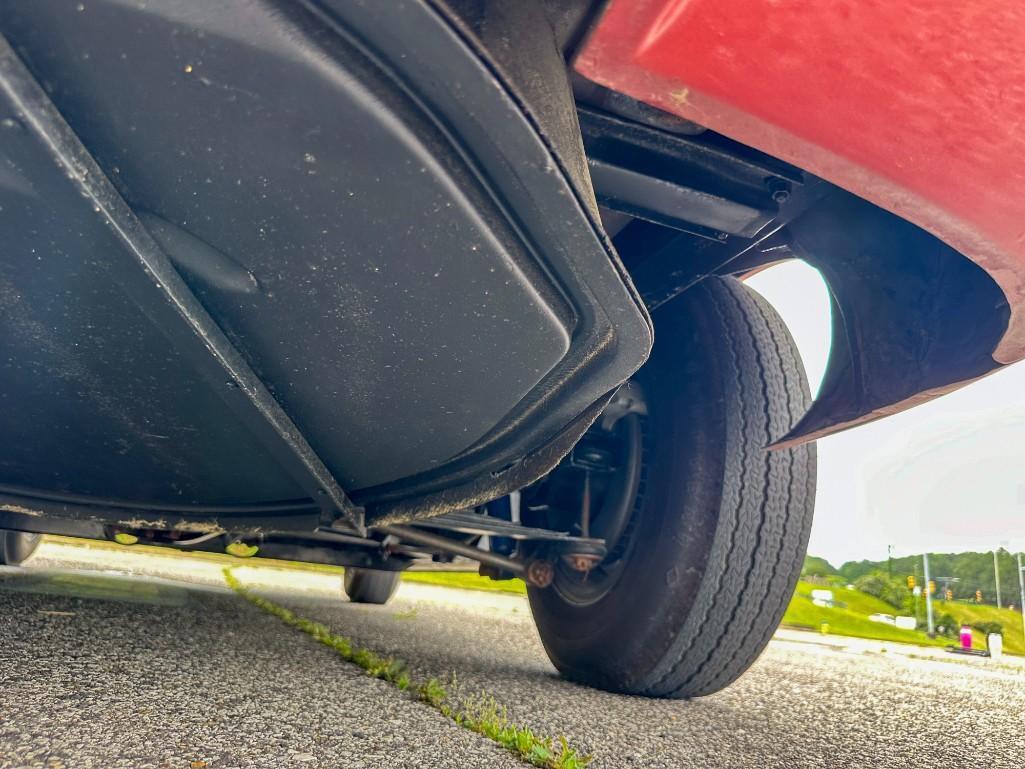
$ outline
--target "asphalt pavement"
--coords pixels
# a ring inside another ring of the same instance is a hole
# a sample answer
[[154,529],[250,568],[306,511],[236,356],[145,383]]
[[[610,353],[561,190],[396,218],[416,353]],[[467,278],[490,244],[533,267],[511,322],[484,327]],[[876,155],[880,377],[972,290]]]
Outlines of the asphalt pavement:
[[[216,567],[178,559],[144,559],[120,567],[148,573],[145,577],[84,571],[107,558],[76,558],[53,550],[24,570],[0,569],[0,767],[220,769],[230,767],[523,767],[511,754],[340,659],[332,651],[219,587]],[[377,608],[350,604],[340,597],[337,576],[240,568],[236,574],[278,602],[378,652],[403,659],[417,677],[451,680],[462,696],[485,692],[507,708],[510,718],[546,735],[565,735],[572,745],[593,756],[592,767],[1021,767],[1025,756],[1025,669],[981,660],[951,661],[874,651],[815,638],[777,638],[748,674],[723,693],[691,701],[661,701],[602,693],[561,680],[545,657],[524,601],[517,597],[405,584],[391,604]]]

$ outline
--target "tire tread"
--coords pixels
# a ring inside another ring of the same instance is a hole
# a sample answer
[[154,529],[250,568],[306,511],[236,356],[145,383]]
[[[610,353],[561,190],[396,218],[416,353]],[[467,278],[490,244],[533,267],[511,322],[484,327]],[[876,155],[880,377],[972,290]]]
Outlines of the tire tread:
[[[700,616],[680,633],[681,644],[671,650],[656,668],[657,678],[643,689],[646,695],[677,698],[708,694],[727,686],[754,662],[775,630],[803,561],[812,510],[807,491],[814,482],[813,455],[798,463],[799,452],[810,453],[809,447],[778,451],[748,452],[749,431],[759,427],[768,445],[797,421],[811,402],[801,360],[784,325],[766,301],[733,279],[709,279],[705,286],[725,333],[735,385],[730,412],[737,417],[732,426],[738,435],[739,484],[728,513],[725,498],[719,527],[730,539],[726,549],[718,535],[709,570],[715,581],[702,589]],[[748,515],[747,505],[758,504],[758,515]],[[748,483],[752,475],[762,477],[761,483]],[[750,499],[751,485],[759,492],[756,499]]]

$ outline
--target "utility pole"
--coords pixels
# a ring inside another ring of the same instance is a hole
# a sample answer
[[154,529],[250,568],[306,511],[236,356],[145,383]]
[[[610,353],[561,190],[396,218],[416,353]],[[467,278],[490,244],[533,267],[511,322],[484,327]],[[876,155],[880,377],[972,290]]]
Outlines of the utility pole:
[[1017,556],[1017,562],[1020,591],[1020,603],[1019,608],[1022,614],[1023,634],[1025,634],[1025,567],[1022,566],[1022,555],[1020,551]]
[[913,592],[915,611],[916,629],[919,625],[920,619],[920,604],[917,597],[921,594],[921,589],[922,583],[919,581],[918,566],[917,562],[914,562],[915,589],[914,587]]
[[998,609],[1002,607],[1000,585],[998,559],[998,548],[993,551],[993,552],[995,583],[996,605]]
[[931,637],[935,634],[934,624],[932,602],[930,590],[929,591],[930,579],[928,552],[923,553],[923,564],[925,584],[923,586],[926,596],[927,624],[928,635]]
[[893,576],[892,571],[892,557],[893,545],[887,545],[888,561],[888,578],[892,579]]

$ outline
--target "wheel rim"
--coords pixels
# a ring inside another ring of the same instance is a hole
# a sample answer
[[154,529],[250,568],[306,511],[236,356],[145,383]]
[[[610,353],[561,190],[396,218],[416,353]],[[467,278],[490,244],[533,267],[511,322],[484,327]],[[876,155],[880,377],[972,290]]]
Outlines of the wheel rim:
[[605,539],[607,554],[600,563],[586,572],[576,570],[562,560],[557,564],[555,578],[551,587],[564,602],[577,606],[585,606],[599,601],[607,595],[621,579],[633,550],[635,528],[643,503],[648,450],[648,406],[643,391],[635,382],[630,382],[631,407],[610,419],[603,416],[589,432],[601,431],[605,440],[611,435],[618,447],[618,465],[606,483],[600,499],[595,500],[588,536]]

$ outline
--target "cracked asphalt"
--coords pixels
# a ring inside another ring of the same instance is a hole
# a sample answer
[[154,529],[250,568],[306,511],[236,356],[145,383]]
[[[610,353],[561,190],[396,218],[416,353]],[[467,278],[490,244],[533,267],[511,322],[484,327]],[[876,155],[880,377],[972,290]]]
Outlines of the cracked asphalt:
[[[523,767],[512,755],[338,658],[334,653],[219,586],[219,566],[176,558],[130,557],[116,568],[145,576],[86,571],[111,564],[102,554],[77,555],[51,547],[22,570],[0,569],[0,767],[217,769],[231,767]],[[486,691],[507,708],[511,718],[545,734],[562,735],[593,758],[592,767],[984,767],[1020,767],[1025,756],[1025,669],[977,660],[959,662],[861,651],[778,638],[740,682],[718,695],[686,702],[660,701],[602,693],[560,680],[546,659],[522,598],[406,584],[388,607],[358,606],[338,597],[338,576],[242,567],[236,575],[275,600],[376,651],[404,659],[417,678],[453,679],[463,696]]]

